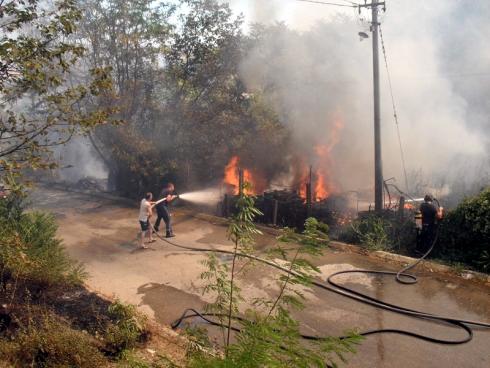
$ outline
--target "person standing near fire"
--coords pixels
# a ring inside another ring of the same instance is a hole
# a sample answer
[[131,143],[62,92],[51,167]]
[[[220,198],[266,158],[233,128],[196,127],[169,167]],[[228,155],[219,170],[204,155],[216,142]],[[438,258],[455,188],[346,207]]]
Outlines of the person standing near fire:
[[422,226],[420,230],[418,246],[418,250],[424,253],[431,247],[435,239],[437,225],[437,221],[442,218],[442,208],[435,205],[433,197],[428,193],[424,198],[424,202],[420,206],[421,220]]
[[162,190],[160,196],[161,200],[157,201],[156,207],[157,213],[157,218],[153,229],[157,232],[159,231],[159,228],[162,218],[165,223],[166,227],[166,237],[170,238],[175,236],[173,232],[171,221],[171,215],[169,209],[169,205],[177,196],[173,194],[175,189],[173,183],[168,183]]
[[145,197],[141,201],[140,206],[139,217],[139,221],[141,229],[140,246],[142,248],[147,248],[144,242],[145,234],[148,238],[149,243],[156,241],[152,237],[152,230],[150,224],[150,219],[152,216],[152,208],[153,203],[151,201],[153,196],[151,192],[149,192],[145,194]]

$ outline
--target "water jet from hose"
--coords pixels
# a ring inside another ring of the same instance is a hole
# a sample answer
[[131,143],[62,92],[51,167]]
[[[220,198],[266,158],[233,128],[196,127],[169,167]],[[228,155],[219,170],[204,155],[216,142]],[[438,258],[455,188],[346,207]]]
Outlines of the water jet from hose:
[[188,202],[201,205],[207,205],[214,206],[220,201],[221,193],[219,189],[211,188],[201,190],[184,193],[179,195],[179,198]]

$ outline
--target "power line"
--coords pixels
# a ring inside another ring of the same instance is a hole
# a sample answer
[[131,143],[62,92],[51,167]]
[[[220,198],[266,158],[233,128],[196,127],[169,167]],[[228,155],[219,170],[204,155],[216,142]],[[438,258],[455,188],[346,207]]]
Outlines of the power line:
[[[353,2],[347,1],[346,2],[351,3],[350,5],[323,1],[317,0],[296,0],[294,1],[309,3],[321,5],[325,5],[342,7],[357,8],[358,6],[359,5]],[[339,0],[342,1],[346,1],[344,0]]]
[[360,5],[355,2],[347,0],[339,0],[342,1],[346,3],[348,3],[356,7],[358,7],[358,5]]
[[451,73],[441,74],[436,75],[434,74],[430,75],[426,75],[418,74],[417,76],[411,75],[407,75],[401,76],[398,78],[404,78],[413,80],[417,80],[440,79],[448,79],[452,78],[459,79],[463,78],[464,79],[472,77],[490,77],[490,72],[463,72],[461,73]]
[[390,92],[394,118],[397,132],[398,141],[399,145],[404,176],[405,181],[406,191],[409,192],[408,181],[405,162],[404,153],[401,138],[400,132],[397,112],[395,102],[390,74],[387,61],[387,57],[386,52],[381,26],[379,23],[379,30],[382,48],[389,86]]

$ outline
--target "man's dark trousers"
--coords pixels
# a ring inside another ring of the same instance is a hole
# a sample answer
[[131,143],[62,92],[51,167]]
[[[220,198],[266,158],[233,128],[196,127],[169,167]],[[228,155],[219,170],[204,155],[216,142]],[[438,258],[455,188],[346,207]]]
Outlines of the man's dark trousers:
[[171,217],[169,212],[167,206],[157,206],[157,219],[154,226],[156,231],[160,230],[159,229],[159,226],[162,219],[165,223],[166,227],[166,235],[168,236],[173,234],[171,223]]
[[418,248],[419,251],[423,253],[427,252],[432,245],[435,239],[436,229],[436,225],[434,224],[426,225],[424,224],[420,233]]

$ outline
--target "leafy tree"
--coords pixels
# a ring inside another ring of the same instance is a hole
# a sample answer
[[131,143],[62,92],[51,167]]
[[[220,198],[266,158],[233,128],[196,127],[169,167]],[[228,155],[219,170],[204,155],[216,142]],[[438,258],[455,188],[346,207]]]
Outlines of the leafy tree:
[[[86,7],[83,38],[90,45],[91,55],[88,59],[92,66],[111,66],[119,98],[114,102],[119,105],[120,117],[127,123],[117,127],[101,127],[92,138],[95,145],[110,170],[115,188],[132,195],[159,187],[163,177],[190,187],[193,182],[209,182],[221,177],[224,166],[232,154],[240,154],[244,163],[251,167],[260,162],[264,170],[271,171],[277,168],[277,162],[285,161],[280,149],[288,139],[287,131],[282,127],[276,114],[264,102],[260,94],[248,95],[240,77],[239,69],[246,44],[241,29],[241,18],[233,18],[230,7],[215,0],[180,0],[176,7],[164,6],[153,0],[130,2],[112,0],[105,2],[94,2]],[[102,27],[109,30],[107,35],[99,31]],[[258,157],[268,158],[259,161]]]
[[[167,131],[176,142],[175,151],[181,166],[191,167],[196,180],[209,182],[221,176],[223,168],[231,155],[238,154],[241,158],[241,162],[248,167],[270,172],[284,168],[286,144],[288,137],[287,131],[281,124],[277,115],[267,104],[259,91],[251,95],[242,81],[240,68],[248,48],[247,38],[241,31],[242,21],[240,17],[234,19],[230,7],[213,0],[188,0],[182,2],[189,7],[189,11],[181,15],[167,58],[168,62],[167,85],[171,92],[174,122]],[[194,178],[190,177],[186,181],[190,181]]]
[[152,121],[151,117],[155,109],[160,109],[155,104],[158,83],[162,80],[161,73],[163,69],[161,56],[165,50],[172,27],[168,20],[175,7],[152,0],[141,0],[131,1],[119,0],[99,1],[90,0],[83,2],[83,18],[79,37],[88,44],[87,62],[93,67],[104,68],[111,68],[115,91],[119,109],[118,116],[127,122],[148,128]]
[[111,126],[100,127],[89,137],[94,147],[109,170],[109,184],[112,189],[118,189],[128,193],[138,192],[141,187],[149,188],[151,179],[163,176],[172,165],[162,158],[161,152],[153,148],[148,139],[153,136],[154,124],[158,121],[165,103],[162,97],[163,63],[162,55],[165,51],[172,27],[168,20],[176,7],[152,0],[125,1],[121,0],[98,1],[88,0],[83,5],[83,18],[79,37],[89,50],[86,61],[92,68],[111,68],[111,75],[114,81],[115,94],[104,102],[110,105],[118,105],[118,118],[125,122],[117,127]]
[[25,167],[35,168],[46,167],[53,164],[49,158],[50,146],[65,144],[79,129],[89,129],[108,120],[111,108],[74,109],[74,106],[92,97],[100,96],[110,91],[111,83],[106,69],[93,67],[90,71],[91,78],[75,85],[70,78],[72,69],[85,52],[83,46],[71,41],[81,14],[74,0],[60,0],[54,3],[43,2],[38,0],[9,0],[0,2],[0,108],[0,171],[17,171]]

